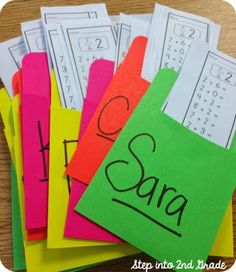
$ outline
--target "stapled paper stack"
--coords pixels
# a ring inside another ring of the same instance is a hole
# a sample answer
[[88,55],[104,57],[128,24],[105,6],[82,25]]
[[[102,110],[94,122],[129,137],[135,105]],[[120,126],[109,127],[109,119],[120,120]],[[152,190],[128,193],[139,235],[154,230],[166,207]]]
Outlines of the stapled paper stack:
[[233,227],[231,198],[236,184],[236,145],[234,141],[236,113],[236,60],[217,50],[220,27],[209,19],[156,4],[153,14],[144,14],[108,16],[105,4],[96,4],[70,7],[41,7],[41,19],[21,23],[22,35],[0,44],[0,75],[5,86],[0,92],[0,110],[4,126],[4,131],[11,156],[12,216],[12,226],[14,269],[32,271],[62,271],[74,268],[78,271],[105,261],[134,254],[143,251],[159,261],[171,263],[176,271],[178,262],[191,263],[195,270],[199,261],[206,262],[208,255],[233,257]]

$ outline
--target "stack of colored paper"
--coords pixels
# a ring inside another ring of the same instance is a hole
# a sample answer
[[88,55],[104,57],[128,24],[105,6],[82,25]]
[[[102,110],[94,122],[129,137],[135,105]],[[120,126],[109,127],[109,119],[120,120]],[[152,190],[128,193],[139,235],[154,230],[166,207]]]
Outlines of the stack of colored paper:
[[204,263],[209,255],[233,257],[233,226],[231,198],[236,184],[236,144],[234,140],[236,113],[236,60],[217,50],[220,31],[220,26],[206,18],[156,4],[153,14],[142,14],[109,16],[104,3],[69,7],[41,7],[41,19],[21,23],[22,36],[0,43],[0,75],[5,87],[0,92],[0,110],[4,125],[4,131],[11,156],[12,226],[14,269],[41,272],[63,271],[74,268],[78,271],[105,261],[134,254],[143,251],[159,261],[171,263],[174,269],[187,270],[183,267],[177,267],[179,262],[192,265],[195,270],[200,261]]

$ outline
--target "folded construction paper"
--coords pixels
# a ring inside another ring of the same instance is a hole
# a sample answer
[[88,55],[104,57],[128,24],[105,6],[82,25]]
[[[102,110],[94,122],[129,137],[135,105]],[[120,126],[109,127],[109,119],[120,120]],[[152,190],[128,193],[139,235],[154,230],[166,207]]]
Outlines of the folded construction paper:
[[[83,193],[86,188],[85,184],[73,178],[72,183],[70,190],[70,195],[65,228],[65,237],[76,238],[105,241],[116,242],[121,242],[120,239],[78,213],[74,211],[75,205],[79,200]],[[84,132],[98,105],[105,91],[109,85],[111,81],[113,76],[114,66],[114,62],[106,60],[95,60],[90,67],[89,77],[86,98],[84,102],[82,117],[79,136],[79,140],[82,139]]]
[[25,270],[26,268],[24,252],[23,238],[21,222],[20,213],[19,202],[19,198],[17,188],[17,181],[15,168],[13,163],[11,160],[11,200],[12,222],[12,231],[13,253],[13,263],[14,271],[21,270]]
[[[215,240],[209,255],[214,256],[230,257],[234,257],[234,244],[233,223],[233,216],[232,201],[230,200],[223,219],[222,221]],[[231,150],[235,151],[236,143],[235,139],[234,141],[234,148]]]
[[77,147],[76,151],[67,169],[67,174],[88,185],[97,170],[100,164],[116,139],[125,123],[139,101],[149,86],[149,83],[140,77],[143,61],[147,40],[147,38],[139,36],[134,40],[123,63],[119,67],[112,81],[101,100],[83,136]]
[[28,241],[42,240],[47,238],[47,229],[45,228],[40,228],[38,229],[33,229],[27,230],[27,237]]
[[4,132],[8,147],[13,163],[15,163],[14,153],[13,144],[13,140],[12,142],[13,136],[12,118],[11,111],[11,99],[6,89],[4,88],[3,87],[0,91],[0,108],[1,116],[3,121],[4,127]]
[[23,85],[21,99],[21,110],[22,132],[23,162],[25,201],[25,225],[26,229],[35,229],[47,227],[47,206],[48,184],[48,162],[49,140],[49,118],[50,96],[50,79],[46,53],[32,53],[25,56],[22,63],[22,81]]
[[89,78],[88,82],[86,98],[85,97],[82,115],[82,119],[80,129],[79,135],[80,139],[81,139],[99,103],[104,94],[105,91],[111,82],[113,76],[114,66],[114,62],[112,61],[107,60],[103,59],[98,59],[100,60],[96,60],[91,64],[89,74]]
[[[47,229],[45,228],[41,228],[39,229],[31,229],[27,231],[27,238],[29,241],[45,239],[47,236]],[[19,71],[14,74],[12,81],[12,85],[14,96],[22,93],[22,70],[20,69]],[[9,110],[7,111],[11,112],[10,109],[11,105],[10,104],[10,100],[8,104],[7,101],[5,101],[8,106],[9,104]],[[13,125],[9,126],[12,127],[12,126]],[[21,127],[22,129],[22,126]]]
[[[210,251],[226,209],[235,187],[236,179],[235,165],[236,153],[214,144],[190,131],[163,113],[161,108],[177,77],[177,73],[171,70],[164,69],[158,73],[147,93],[141,101],[97,172],[90,185],[85,192],[76,209],[78,211],[137,247],[161,262],[165,261],[173,263],[175,270],[178,266],[178,259],[183,263],[192,263],[196,269],[197,260],[205,261]],[[179,271],[186,271],[181,267]]]
[[[47,242],[43,240],[31,242],[27,241],[25,231],[23,231],[24,242],[27,271],[32,272],[45,272],[60,271],[70,269],[74,267],[80,267],[109,260],[136,253],[138,251],[134,247],[126,245],[105,246],[80,248],[58,249],[47,249]],[[14,147],[16,162],[17,183],[20,202],[20,206],[22,222],[23,223],[25,219],[24,208],[24,188],[22,180],[22,163],[21,140],[21,135],[19,117],[19,96],[13,97],[12,105],[14,128]]]
[[[78,142],[78,133],[80,125],[81,113],[80,111],[66,109],[61,107],[59,97],[59,93],[56,82],[54,72],[51,75],[51,95],[52,93],[50,112],[50,139],[49,170],[49,189],[48,222],[48,235],[47,244],[48,248],[84,247],[93,246],[99,246],[109,244],[95,241],[68,239],[64,238],[64,228],[69,198],[71,189],[70,190],[71,183],[70,178],[65,174],[65,170]],[[82,228],[85,226],[79,225],[76,227]]]
[[22,93],[22,69],[19,69],[19,71],[17,71],[14,75],[12,79],[12,86],[14,95],[16,95],[20,93]]

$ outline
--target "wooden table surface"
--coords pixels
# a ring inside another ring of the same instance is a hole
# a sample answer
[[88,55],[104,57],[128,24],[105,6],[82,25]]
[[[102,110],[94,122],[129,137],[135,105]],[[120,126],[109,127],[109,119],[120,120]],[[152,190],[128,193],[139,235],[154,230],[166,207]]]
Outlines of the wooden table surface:
[[[152,13],[155,1],[149,0],[108,0],[106,1],[86,0],[15,0],[6,5],[0,15],[0,23],[1,27],[0,36],[0,42],[14,37],[20,35],[20,23],[25,21],[40,18],[40,6],[76,5],[81,4],[106,2],[109,14],[113,15],[121,12],[129,14],[132,13]],[[159,0],[159,3],[185,11],[208,17],[222,26],[220,40],[218,48],[231,56],[236,57],[236,15],[232,7],[227,3],[222,0]],[[10,157],[3,132],[3,124],[0,117],[0,208],[0,258],[5,266],[11,270],[13,266],[12,261],[11,218],[10,179]],[[86,270],[87,271],[120,271],[130,271],[134,259],[141,259],[144,261],[154,261],[144,253],[134,257],[127,257],[108,262],[105,264]],[[233,197],[234,229],[234,239],[236,240],[236,192]],[[234,258],[225,258],[221,260],[226,261],[227,267],[230,267],[234,261]],[[209,257],[208,261],[219,261],[218,257]],[[0,87],[4,86],[0,81]],[[236,249],[236,243],[233,248]]]

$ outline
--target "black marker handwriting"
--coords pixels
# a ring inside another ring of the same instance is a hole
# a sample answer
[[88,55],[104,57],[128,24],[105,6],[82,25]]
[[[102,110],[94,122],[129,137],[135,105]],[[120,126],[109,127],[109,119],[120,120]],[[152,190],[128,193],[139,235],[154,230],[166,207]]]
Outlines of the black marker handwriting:
[[[64,158],[65,162],[64,167],[67,168],[69,162],[68,157],[68,152],[67,145],[73,143],[78,143],[78,140],[66,140],[66,138],[63,142],[64,148]],[[71,191],[71,187],[70,178],[67,174],[66,176],[68,189],[69,195]]]
[[[109,183],[116,192],[123,193],[134,191],[138,198],[146,200],[145,205],[150,206],[150,205],[154,206],[158,209],[162,209],[167,216],[175,216],[174,218],[176,227],[180,227],[182,220],[183,215],[188,201],[184,195],[177,193],[177,189],[173,187],[168,186],[167,184],[161,185],[161,182],[159,178],[154,176],[145,177],[145,169],[142,161],[135,150],[133,144],[139,139],[146,139],[149,143],[148,147],[145,147],[145,150],[149,149],[151,153],[155,153],[157,150],[156,142],[154,138],[151,134],[147,133],[140,133],[131,139],[128,144],[128,148],[129,152],[136,162],[139,169],[139,178],[135,181],[128,181],[132,183],[128,185],[126,181],[122,180],[122,168],[119,170],[117,167],[127,167],[130,165],[130,161],[124,160],[116,160],[109,163],[105,168],[105,175]],[[183,235],[176,231],[150,216],[136,207],[130,204],[120,200],[113,198],[112,200],[137,212],[143,216],[148,219],[170,232],[180,237]],[[112,179],[111,169],[116,165],[117,172],[117,169],[121,175],[119,175],[119,180]],[[129,171],[134,171],[132,166]],[[158,197],[155,202],[154,196]]]
[[[102,126],[102,121],[103,115],[111,104],[112,106],[112,103],[120,101],[121,104],[122,100],[125,104],[125,110],[128,111],[130,110],[130,106],[128,98],[124,96],[120,95],[120,96],[113,97],[113,98],[106,102],[101,111],[99,115],[97,123],[98,131],[97,136],[101,137],[109,141],[110,141],[114,142],[115,140],[110,136],[114,136],[118,134],[122,129],[122,127],[118,127],[116,130],[112,131],[106,131]],[[117,112],[117,114],[121,114],[123,113]]]

